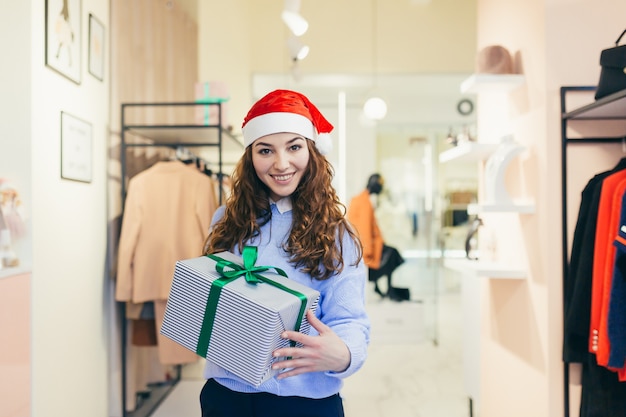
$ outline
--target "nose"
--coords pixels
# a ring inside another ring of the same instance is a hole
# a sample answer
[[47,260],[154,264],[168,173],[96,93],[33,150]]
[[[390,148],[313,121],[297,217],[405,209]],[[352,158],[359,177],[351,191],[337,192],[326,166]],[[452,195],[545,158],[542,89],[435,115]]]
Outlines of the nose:
[[274,163],[274,167],[278,170],[284,170],[288,169],[290,164],[288,155],[284,152],[278,152],[274,155],[276,155]]

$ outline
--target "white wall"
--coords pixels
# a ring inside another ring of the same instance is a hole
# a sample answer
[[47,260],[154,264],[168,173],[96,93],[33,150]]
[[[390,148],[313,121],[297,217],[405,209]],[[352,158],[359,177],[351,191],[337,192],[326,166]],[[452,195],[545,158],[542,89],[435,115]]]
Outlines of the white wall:
[[[30,45],[32,36],[30,24],[23,24],[29,21],[31,14],[31,6],[29,2],[13,2],[7,13],[3,13],[0,17],[0,47],[6,55],[7,59],[0,69],[0,125],[1,129],[0,138],[0,179],[4,178],[12,183],[19,191],[25,213],[26,223],[30,227],[32,201],[31,184],[31,163],[30,159],[31,147],[30,137],[31,133],[31,120],[30,107],[32,102],[29,72],[31,65]],[[22,267],[29,270],[31,262],[31,245],[29,241],[20,248],[20,260]]]
[[[46,67],[44,57],[44,1],[31,0],[30,33],[33,41],[29,48],[32,65],[29,73],[31,85],[30,111],[26,111],[32,133],[31,137],[33,241],[32,330],[33,345],[32,350],[33,382],[32,415],[39,417],[108,416],[108,319],[111,307],[110,294],[111,283],[104,274],[106,247],[106,147],[108,113],[109,73],[105,70],[103,83],[87,72],[88,32],[88,15],[93,12],[103,24],[108,36],[109,24],[109,5],[107,0],[82,0],[81,21],[82,54],[80,71],[82,80],[79,86]],[[88,183],[60,179],[61,152],[60,122],[61,111],[67,112],[92,124],[92,182]],[[105,40],[105,69],[109,61],[108,44]]]

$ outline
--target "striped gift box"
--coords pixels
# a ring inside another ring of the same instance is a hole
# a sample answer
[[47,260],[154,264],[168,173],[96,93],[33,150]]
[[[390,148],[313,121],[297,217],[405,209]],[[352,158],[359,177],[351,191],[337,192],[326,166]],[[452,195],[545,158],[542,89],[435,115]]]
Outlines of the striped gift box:
[[[228,252],[222,252],[210,258],[206,256],[177,261],[161,330],[161,334],[212,362],[231,372],[254,386],[258,386],[279,372],[271,369],[271,365],[282,358],[272,358],[272,352],[281,347],[289,346],[290,342],[280,337],[282,331],[298,329],[307,335],[311,327],[304,316],[307,309],[316,309],[319,298],[319,292],[282,276],[271,267],[256,266],[254,270],[244,267],[254,265]],[[256,248],[248,247],[244,249],[244,258],[254,250],[253,256],[256,260]],[[258,282],[252,282],[251,276],[262,279]]]

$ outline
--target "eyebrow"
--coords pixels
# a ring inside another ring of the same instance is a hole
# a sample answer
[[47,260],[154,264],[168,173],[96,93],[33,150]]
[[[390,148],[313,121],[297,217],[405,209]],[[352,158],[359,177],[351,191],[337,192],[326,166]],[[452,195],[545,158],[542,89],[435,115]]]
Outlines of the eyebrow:
[[[302,136],[299,135],[287,141],[286,145],[288,145],[288,146],[299,140],[306,140],[306,138]],[[266,142],[257,141],[254,145],[256,147],[260,146],[269,147],[273,147],[273,145]]]

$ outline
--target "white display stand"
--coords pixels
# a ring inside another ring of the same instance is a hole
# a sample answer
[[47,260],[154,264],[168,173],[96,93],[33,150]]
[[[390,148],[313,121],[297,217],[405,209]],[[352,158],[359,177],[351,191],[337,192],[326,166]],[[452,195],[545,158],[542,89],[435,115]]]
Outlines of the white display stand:
[[512,136],[505,136],[485,164],[484,195],[483,201],[479,204],[473,204],[468,206],[468,214],[477,214],[487,212],[507,212],[530,213],[534,212],[534,204],[527,202],[522,203],[514,201],[510,196],[506,188],[505,180],[506,172],[511,161],[517,156],[526,150],[526,147],[514,141]]
[[498,205],[505,206],[514,204],[505,187],[505,175],[508,167],[513,158],[523,152],[526,148],[514,141],[512,136],[506,136],[502,141],[495,151],[488,159],[485,166],[485,203],[491,205]]

